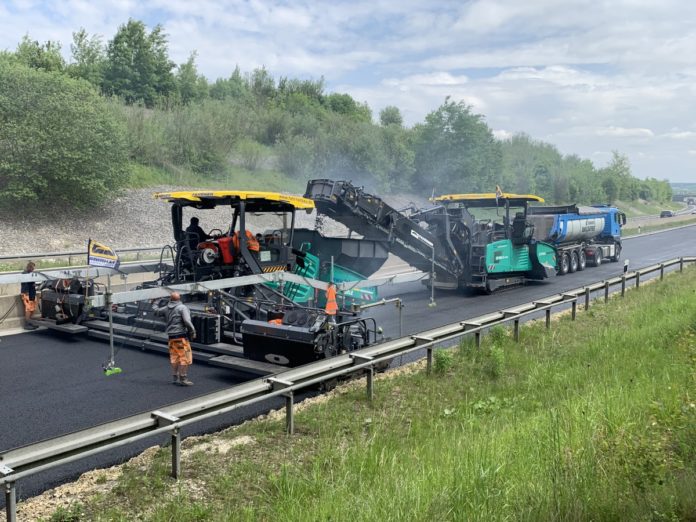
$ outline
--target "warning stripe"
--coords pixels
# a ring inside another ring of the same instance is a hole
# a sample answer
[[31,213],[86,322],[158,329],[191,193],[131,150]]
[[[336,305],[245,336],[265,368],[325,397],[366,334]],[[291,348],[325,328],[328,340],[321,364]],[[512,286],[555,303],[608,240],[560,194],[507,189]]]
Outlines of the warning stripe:
[[286,269],[285,265],[281,265],[277,266],[271,266],[263,267],[262,269],[264,273],[268,273],[272,272],[283,271]]

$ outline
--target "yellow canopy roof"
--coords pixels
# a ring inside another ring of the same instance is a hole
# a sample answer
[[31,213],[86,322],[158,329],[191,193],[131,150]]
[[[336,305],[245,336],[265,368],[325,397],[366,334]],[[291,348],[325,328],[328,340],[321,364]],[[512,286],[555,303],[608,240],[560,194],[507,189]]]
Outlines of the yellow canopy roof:
[[[433,201],[476,201],[491,200],[495,201],[496,197],[496,193],[470,193],[466,194],[456,194],[442,195],[434,198]],[[519,195],[521,194],[504,193],[498,194],[498,198],[502,199],[531,201],[544,202],[544,199],[538,196],[529,194]]]
[[262,200],[283,202],[292,205],[297,209],[306,210],[315,208],[314,201],[300,196],[279,193],[275,192],[253,191],[214,190],[210,191],[186,191],[166,192],[154,193],[155,199],[162,199],[172,202],[179,200],[187,201],[195,203],[205,200],[211,201],[232,198],[236,198],[242,200]]

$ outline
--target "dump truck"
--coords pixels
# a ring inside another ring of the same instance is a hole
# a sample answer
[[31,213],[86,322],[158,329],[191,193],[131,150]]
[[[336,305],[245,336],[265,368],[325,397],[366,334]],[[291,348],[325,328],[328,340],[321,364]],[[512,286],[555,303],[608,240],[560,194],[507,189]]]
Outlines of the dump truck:
[[589,206],[566,205],[562,206],[529,206],[527,220],[534,226],[534,237],[538,240],[553,245],[556,250],[557,266],[557,274],[562,275],[583,270],[588,266],[599,266],[606,259],[615,262],[619,260],[622,248],[621,239],[621,229],[626,223],[626,215],[617,208],[607,205]]

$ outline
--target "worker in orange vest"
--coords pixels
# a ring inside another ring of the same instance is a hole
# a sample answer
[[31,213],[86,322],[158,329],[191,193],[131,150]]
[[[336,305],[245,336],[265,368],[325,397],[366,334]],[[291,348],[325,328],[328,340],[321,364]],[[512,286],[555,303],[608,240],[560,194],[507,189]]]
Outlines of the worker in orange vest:
[[[258,240],[250,230],[246,229],[245,233],[247,240],[247,247],[249,251],[257,253],[260,251],[260,245]],[[232,241],[236,252],[239,252],[239,248],[240,248],[238,235],[236,232],[232,237]]]
[[325,311],[328,316],[331,323],[336,323],[335,317],[337,313],[338,309],[336,298],[336,287],[334,283],[329,283],[326,292],[326,302]]

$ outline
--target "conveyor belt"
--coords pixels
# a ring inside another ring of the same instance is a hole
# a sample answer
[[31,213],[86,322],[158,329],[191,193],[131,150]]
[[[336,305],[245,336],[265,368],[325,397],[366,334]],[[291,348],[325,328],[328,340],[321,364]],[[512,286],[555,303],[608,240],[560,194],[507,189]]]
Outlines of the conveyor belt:
[[[448,243],[424,227],[427,213],[421,212],[416,217],[425,219],[417,219],[388,205],[381,198],[367,193],[360,187],[355,187],[350,182],[319,179],[309,181],[305,197],[313,199],[318,212],[328,216],[362,235],[367,239],[384,241],[390,251],[415,268],[426,273],[431,271],[434,262],[438,286],[457,286],[460,261],[457,254]],[[442,219],[447,220],[446,212],[442,212]],[[433,214],[438,209],[432,209]]]

